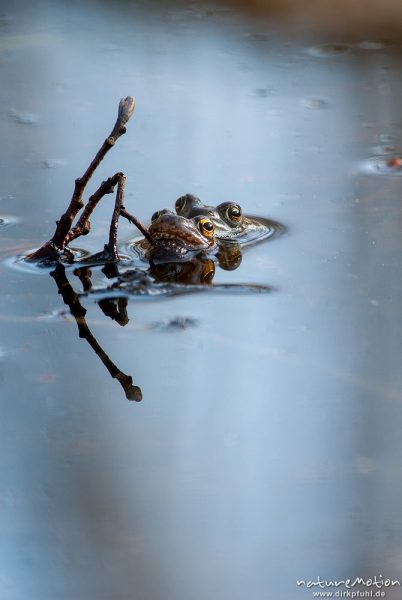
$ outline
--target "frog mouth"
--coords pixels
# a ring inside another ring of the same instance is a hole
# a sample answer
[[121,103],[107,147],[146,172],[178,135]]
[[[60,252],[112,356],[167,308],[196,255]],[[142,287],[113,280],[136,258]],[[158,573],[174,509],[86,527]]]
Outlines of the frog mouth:
[[164,232],[159,234],[154,232],[152,235],[154,242],[159,245],[174,246],[184,247],[188,247],[188,244],[186,244],[185,240],[178,238],[173,235]]
[[166,248],[181,248],[185,249],[190,252],[199,250],[208,247],[208,240],[200,239],[198,243],[194,240],[189,241],[184,238],[180,238],[166,232],[162,232],[158,233],[153,232],[152,236],[155,244],[159,246],[166,246]]

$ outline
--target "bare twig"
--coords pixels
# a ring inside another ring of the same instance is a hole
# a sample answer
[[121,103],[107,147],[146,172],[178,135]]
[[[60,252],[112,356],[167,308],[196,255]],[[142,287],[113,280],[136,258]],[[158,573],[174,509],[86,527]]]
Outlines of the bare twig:
[[113,147],[118,138],[126,132],[125,125],[131,116],[134,110],[135,102],[132,97],[126,97],[121,100],[119,104],[118,116],[112,131],[110,135],[105,140],[94,158],[82,177],[76,179],[74,192],[68,208],[66,212],[61,218],[57,225],[56,231],[52,239],[53,243],[58,247],[63,248],[65,237],[70,229],[77,212],[83,207],[82,194],[88,182],[108,151]]
[[114,189],[120,178],[124,174],[120,173],[116,173],[116,174],[104,181],[102,183],[98,189],[89,199],[75,227],[70,230],[67,234],[64,241],[64,246],[66,246],[79,236],[83,235],[87,235],[90,231],[91,226],[90,225],[89,219],[92,213],[103,196],[114,192]]
[[127,219],[128,220],[138,228],[141,233],[142,233],[149,243],[153,244],[154,241],[151,235],[146,227],[135,217],[126,211],[126,209],[122,206],[120,210],[120,215]]
[[[35,252],[31,254],[28,258],[32,260],[40,260],[46,258],[52,259],[57,257],[59,253],[63,251],[67,244],[66,240],[78,212],[85,206],[82,198],[85,187],[107,152],[113,147],[118,138],[126,132],[126,124],[134,111],[135,103],[135,99],[129,96],[120,100],[117,119],[111,133],[105,140],[97,153],[82,177],[76,179],[74,191],[69,205],[66,211],[57,222],[55,232],[52,238],[44,244]],[[86,218],[83,224],[82,232],[86,232]]]
[[109,241],[107,247],[111,260],[118,260],[119,258],[117,244],[117,236],[118,222],[120,215],[120,211],[124,201],[124,195],[125,183],[126,179],[122,172],[119,177],[114,210],[112,216],[109,234]]

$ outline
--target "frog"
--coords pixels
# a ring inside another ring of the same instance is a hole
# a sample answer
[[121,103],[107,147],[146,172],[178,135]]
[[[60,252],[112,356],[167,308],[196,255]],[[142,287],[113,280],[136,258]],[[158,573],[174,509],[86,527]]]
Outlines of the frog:
[[229,242],[235,241],[240,244],[246,244],[269,236],[273,234],[275,230],[275,224],[268,220],[251,216],[245,216],[240,205],[234,202],[224,202],[214,206],[206,205],[195,195],[188,193],[176,199],[175,206],[176,213],[181,216],[189,218],[193,218],[197,216],[201,216],[209,218],[213,222],[215,229],[215,238],[220,241]]
[[173,262],[187,260],[200,254],[205,254],[216,248],[214,223],[207,216],[199,215],[189,218],[179,215],[168,209],[164,209],[155,212],[151,218],[151,223],[148,229],[149,236],[148,240],[143,240],[137,243],[141,248],[145,259],[160,262]]

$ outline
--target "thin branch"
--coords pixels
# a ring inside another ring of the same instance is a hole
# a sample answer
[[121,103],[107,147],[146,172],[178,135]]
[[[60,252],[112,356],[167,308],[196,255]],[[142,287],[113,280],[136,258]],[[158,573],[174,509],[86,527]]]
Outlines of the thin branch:
[[120,100],[117,119],[111,133],[105,140],[82,177],[76,179],[74,191],[68,207],[66,211],[57,222],[56,227],[53,237],[35,252],[28,257],[31,260],[38,260],[46,258],[53,259],[67,246],[66,239],[78,212],[85,206],[82,198],[84,190],[88,182],[108,151],[112,148],[120,136],[126,132],[126,124],[130,118],[135,108],[135,99],[129,96]]
[[113,147],[118,138],[126,132],[125,125],[133,113],[135,105],[135,100],[131,97],[122,98],[119,104],[118,116],[112,131],[110,135],[105,140],[89,166],[81,178],[76,179],[74,192],[68,208],[59,221],[54,235],[52,241],[57,247],[62,248],[65,246],[64,240],[71,227],[76,215],[83,206],[82,196],[85,188],[88,182],[108,151]]
[[67,234],[64,243],[65,247],[78,237],[82,235],[87,235],[90,231],[91,226],[90,225],[89,219],[92,213],[103,196],[114,192],[114,189],[120,178],[125,176],[119,172],[114,175],[103,182],[98,189],[89,199],[75,227],[70,230]]
[[146,227],[135,217],[126,211],[126,209],[122,206],[120,210],[120,215],[125,218],[137,227],[147,240],[147,241],[153,245],[154,241],[151,235]]
[[[109,233],[109,241],[107,247],[111,260],[119,261],[119,257],[117,245],[117,236],[118,222],[120,215],[121,208],[124,202],[124,197],[125,183],[126,179],[123,173],[120,173],[116,195],[115,205],[112,217],[111,222]],[[106,246],[105,249],[106,252]]]

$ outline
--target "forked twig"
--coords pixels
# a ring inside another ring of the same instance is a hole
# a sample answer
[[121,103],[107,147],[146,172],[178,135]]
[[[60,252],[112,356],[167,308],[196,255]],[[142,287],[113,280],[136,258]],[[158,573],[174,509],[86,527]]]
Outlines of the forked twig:
[[116,173],[116,174],[104,181],[102,183],[98,189],[89,199],[75,227],[72,228],[67,234],[65,238],[64,245],[66,246],[79,236],[83,235],[87,235],[90,231],[91,226],[90,225],[89,219],[92,213],[103,196],[114,192],[114,189],[120,178],[124,174],[120,173]]
[[[73,237],[68,237],[69,232],[78,213],[84,206],[83,193],[88,182],[108,151],[112,148],[120,136],[126,132],[126,124],[130,118],[135,108],[135,99],[129,96],[120,100],[117,119],[111,133],[105,140],[82,177],[76,179],[74,191],[68,207],[66,211],[57,222],[55,232],[52,238],[37,250],[26,258],[32,260],[55,259],[65,249],[68,242],[75,238],[88,232],[88,220],[86,216],[81,223],[79,228],[75,229]],[[96,205],[97,201],[91,211],[91,213]],[[110,193],[106,191],[103,193]]]

